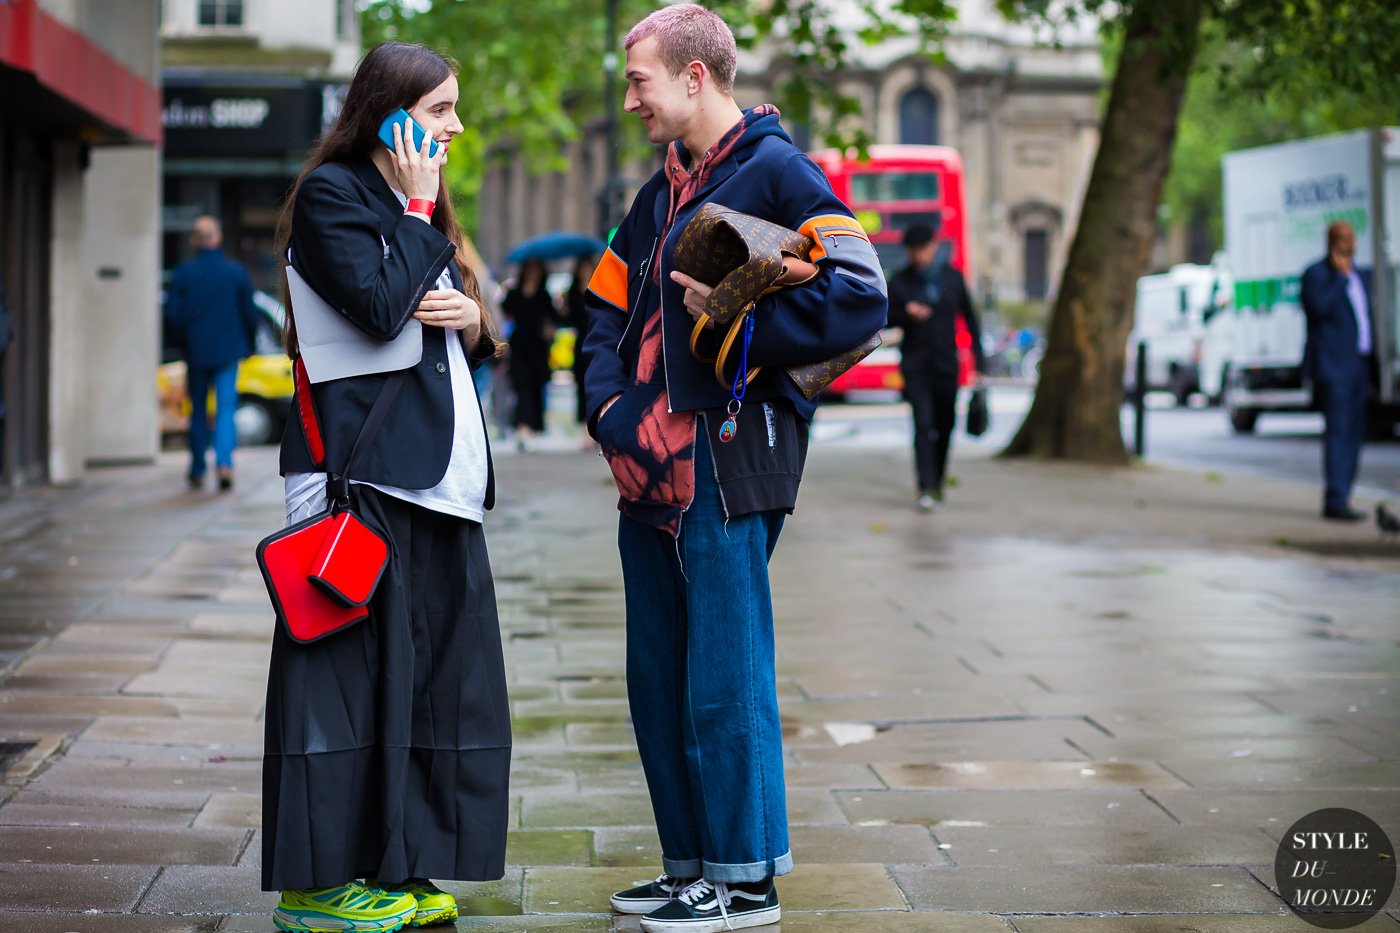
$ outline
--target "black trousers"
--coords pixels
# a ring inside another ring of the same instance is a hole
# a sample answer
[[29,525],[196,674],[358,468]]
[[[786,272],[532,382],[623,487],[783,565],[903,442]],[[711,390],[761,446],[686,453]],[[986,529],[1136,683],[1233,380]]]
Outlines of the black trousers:
[[481,524],[432,511],[357,484],[350,489],[362,519],[387,533],[393,544],[390,563],[371,602],[369,619],[311,644],[294,643],[279,626],[274,637],[268,689],[264,767],[262,885],[265,890],[329,887],[367,876],[395,883],[411,877],[479,881],[502,877],[509,810],[510,721],[495,595],[484,534]]
[[917,485],[920,492],[941,492],[956,418],[955,407],[958,386],[956,373],[932,372],[926,369],[903,369],[905,398],[912,407],[914,427],[914,455]]

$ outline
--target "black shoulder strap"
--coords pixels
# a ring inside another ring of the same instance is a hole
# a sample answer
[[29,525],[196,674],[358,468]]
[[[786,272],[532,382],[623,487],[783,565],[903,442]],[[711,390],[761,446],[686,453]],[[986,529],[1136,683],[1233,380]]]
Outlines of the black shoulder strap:
[[343,472],[339,474],[328,471],[327,498],[332,503],[342,503],[348,501],[349,480],[361,452],[378,431],[406,378],[406,371],[400,370],[390,375],[382,387],[355,442]]

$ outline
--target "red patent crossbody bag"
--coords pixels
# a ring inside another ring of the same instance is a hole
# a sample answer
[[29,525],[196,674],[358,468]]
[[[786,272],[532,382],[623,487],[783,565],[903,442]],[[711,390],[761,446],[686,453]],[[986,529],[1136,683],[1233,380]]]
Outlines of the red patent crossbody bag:
[[[360,453],[378,429],[403,382],[405,373],[399,372],[389,376],[366,419],[343,472],[327,471],[327,509],[265,537],[256,548],[257,561],[279,621],[292,639],[304,643],[316,641],[369,617],[367,607],[388,564],[389,544],[382,533],[361,519],[353,509],[349,495],[349,477]],[[312,457],[318,468],[325,467],[325,452],[304,366],[299,358],[295,363],[296,405]]]

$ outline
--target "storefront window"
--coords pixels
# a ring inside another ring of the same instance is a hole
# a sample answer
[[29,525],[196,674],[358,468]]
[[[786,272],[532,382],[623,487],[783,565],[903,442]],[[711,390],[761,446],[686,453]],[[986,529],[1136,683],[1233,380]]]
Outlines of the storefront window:
[[198,11],[198,22],[201,27],[242,27],[244,23],[244,5],[243,0],[200,0]]

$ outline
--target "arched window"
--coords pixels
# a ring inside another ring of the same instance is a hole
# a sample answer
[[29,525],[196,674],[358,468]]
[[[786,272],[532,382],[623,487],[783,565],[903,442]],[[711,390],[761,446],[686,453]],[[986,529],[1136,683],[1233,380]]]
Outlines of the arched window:
[[899,139],[902,144],[931,145],[938,145],[938,98],[925,87],[915,87],[904,93],[900,99],[899,108]]

